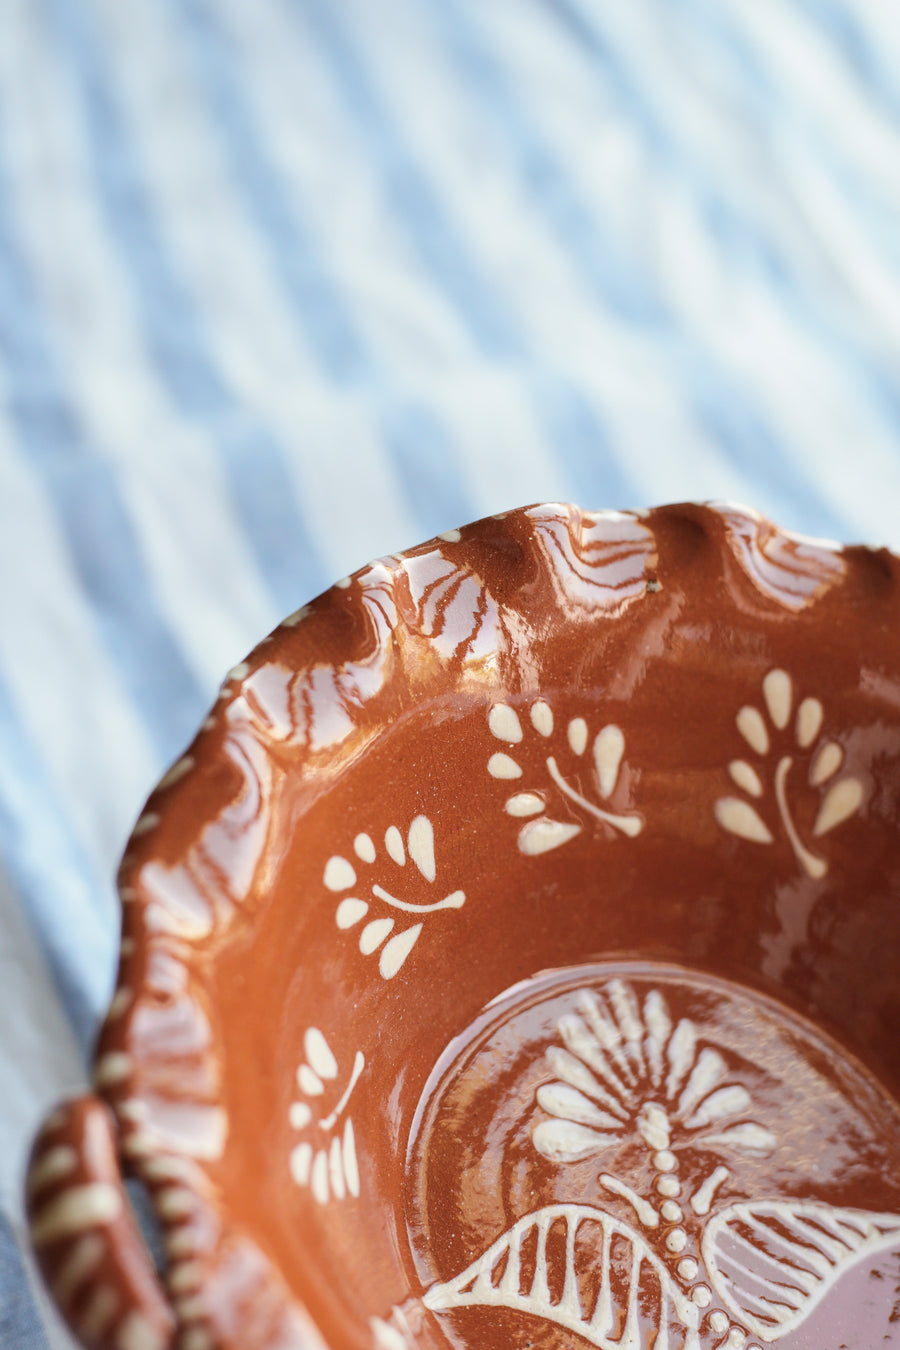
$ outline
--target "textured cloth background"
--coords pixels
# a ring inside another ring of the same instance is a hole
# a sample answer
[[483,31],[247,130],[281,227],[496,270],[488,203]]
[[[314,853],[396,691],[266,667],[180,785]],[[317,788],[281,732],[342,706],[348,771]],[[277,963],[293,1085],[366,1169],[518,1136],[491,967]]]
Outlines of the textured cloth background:
[[900,31],[895,5],[861,0],[0,0],[0,1000],[0,1346],[36,1350],[68,1344],[39,1294],[22,1232],[20,1192],[27,1137],[50,1102],[84,1082],[91,1039],[111,988],[117,945],[116,861],[145,795],[202,719],[224,673],[287,612],[356,566],[465,521],[532,500],[573,499],[587,507],[626,507],[690,498],[742,499],[793,530],[900,545]]

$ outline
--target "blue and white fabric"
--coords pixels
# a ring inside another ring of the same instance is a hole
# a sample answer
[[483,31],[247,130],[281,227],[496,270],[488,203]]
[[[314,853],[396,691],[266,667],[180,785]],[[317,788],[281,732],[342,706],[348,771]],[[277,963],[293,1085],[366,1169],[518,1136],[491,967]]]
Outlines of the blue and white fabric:
[[203,718],[224,672],[287,612],[360,564],[471,519],[533,500],[573,499],[587,507],[628,507],[681,499],[740,499],[800,532],[900,545],[900,22],[879,0],[87,0],[0,0],[0,1168],[0,1345],[6,1350],[58,1350],[70,1343],[40,1293],[22,1227],[21,1182],[28,1137],[45,1108],[86,1081],[90,1045],[112,984],[117,946],[116,861],[145,795]]

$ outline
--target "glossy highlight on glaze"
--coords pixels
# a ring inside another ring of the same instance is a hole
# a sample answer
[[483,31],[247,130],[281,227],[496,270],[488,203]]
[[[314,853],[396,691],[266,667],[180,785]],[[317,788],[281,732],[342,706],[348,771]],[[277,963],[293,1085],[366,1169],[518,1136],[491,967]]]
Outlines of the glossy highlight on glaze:
[[[93,1096],[61,1106],[37,1140],[30,1173],[32,1233],[42,1270],[70,1326],[90,1350],[508,1349],[538,1334],[547,1349],[689,1350],[774,1344],[794,1350],[827,1325],[860,1350],[887,1333],[900,1279],[897,1007],[900,960],[900,570],[893,555],[799,539],[740,507],[674,506],[633,514],[549,504],[482,521],[372,564],[295,612],[231,673],[196,739],[150,797],[122,862],[123,933],[118,981],[98,1047]],[[156,1274],[124,1200],[124,1174],[143,1185],[160,1224],[167,1262]],[[499,1037],[465,1101],[452,1095],[466,1053],[488,1023]],[[519,1042],[515,1009],[552,1003],[542,970],[570,1002]]]

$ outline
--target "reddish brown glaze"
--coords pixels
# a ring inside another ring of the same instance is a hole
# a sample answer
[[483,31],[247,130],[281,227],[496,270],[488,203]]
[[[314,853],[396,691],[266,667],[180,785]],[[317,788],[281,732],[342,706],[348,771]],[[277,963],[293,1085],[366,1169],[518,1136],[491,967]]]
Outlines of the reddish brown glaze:
[[[688,1350],[768,1344],[822,1350],[822,1327],[837,1328],[850,1350],[900,1343],[892,1316],[900,1285],[900,1040],[900,873],[897,840],[900,745],[900,564],[892,554],[799,541],[739,509],[683,506],[624,516],[547,505],[488,520],[368,567],[288,620],[233,673],[196,741],[151,797],[122,862],[123,944],[117,992],[99,1044],[96,1090],[115,1115],[120,1166],[146,1184],[167,1238],[167,1290],[184,1350],[528,1346]],[[101,1350],[153,1350],[166,1338],[126,1345],[113,1322],[90,1342]],[[133,1231],[109,1233],[123,1270],[140,1253]],[[794,1252],[794,1282],[773,1314],[786,1252]],[[45,1258],[51,1284],[64,1251]]]
[[27,1208],[31,1234],[44,1277],[63,1315],[80,1340],[92,1350],[114,1344],[137,1350],[170,1344],[176,1323],[148,1260],[128,1200],[117,1155],[115,1122],[108,1108],[96,1098],[84,1097],[65,1104],[46,1121],[34,1145],[30,1163]]

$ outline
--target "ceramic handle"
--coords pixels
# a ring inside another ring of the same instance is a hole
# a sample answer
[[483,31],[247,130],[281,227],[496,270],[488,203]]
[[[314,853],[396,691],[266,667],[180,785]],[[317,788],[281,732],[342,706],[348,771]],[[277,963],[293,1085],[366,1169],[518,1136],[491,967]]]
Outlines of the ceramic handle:
[[32,1240],[44,1279],[67,1325],[88,1350],[167,1350],[174,1342],[175,1320],[166,1301],[128,1200],[118,1159],[114,1118],[106,1105],[94,1096],[83,1096],[61,1105],[47,1118],[33,1148],[27,1176],[27,1211]]

